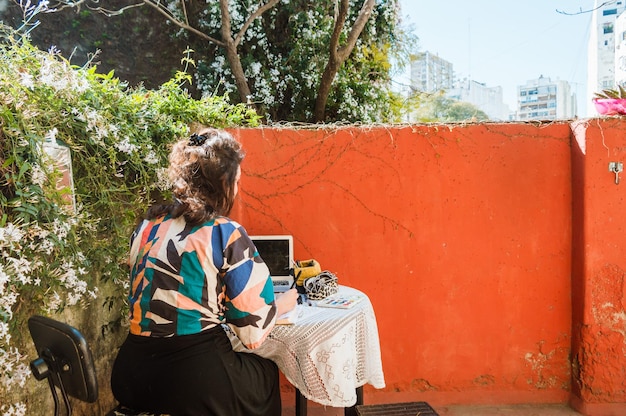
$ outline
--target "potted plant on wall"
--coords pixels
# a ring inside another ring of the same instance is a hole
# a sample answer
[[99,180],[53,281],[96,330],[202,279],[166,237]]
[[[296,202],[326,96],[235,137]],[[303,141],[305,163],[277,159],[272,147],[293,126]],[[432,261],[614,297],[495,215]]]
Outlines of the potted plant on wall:
[[615,89],[605,89],[600,92],[596,92],[594,95],[593,102],[598,113],[604,115],[626,115],[626,89],[620,85]]

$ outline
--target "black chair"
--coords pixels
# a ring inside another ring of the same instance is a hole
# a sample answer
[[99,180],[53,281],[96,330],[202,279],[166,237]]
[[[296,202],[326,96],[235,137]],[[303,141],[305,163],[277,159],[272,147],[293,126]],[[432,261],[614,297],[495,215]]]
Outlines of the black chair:
[[90,349],[82,334],[72,327],[68,325],[43,316],[32,316],[27,323],[39,357],[30,363],[30,369],[37,380],[47,379],[52,393],[55,405],[55,416],[59,416],[59,398],[57,392],[57,387],[61,392],[66,410],[66,414],[70,416],[72,412],[69,396],[91,403],[96,402],[98,395],[98,388],[95,370]]
[[[79,331],[67,324],[42,316],[32,316],[27,323],[39,357],[30,363],[31,371],[37,380],[47,379],[52,393],[55,405],[55,416],[59,416],[60,404],[57,389],[60,390],[66,410],[67,416],[71,416],[72,412],[69,396],[91,404],[98,399],[98,388],[95,367],[89,347],[85,339]],[[150,413],[136,411],[119,406],[107,413],[107,416],[134,416],[138,415],[157,416]]]

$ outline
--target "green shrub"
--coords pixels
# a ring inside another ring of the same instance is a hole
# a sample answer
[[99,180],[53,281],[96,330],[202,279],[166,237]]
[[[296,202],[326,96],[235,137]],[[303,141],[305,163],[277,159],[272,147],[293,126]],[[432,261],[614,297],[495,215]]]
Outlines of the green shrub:
[[[260,118],[244,105],[231,105],[225,97],[214,96],[192,100],[184,88],[192,79],[184,70],[157,90],[147,90],[142,87],[130,88],[111,74],[99,74],[95,66],[73,67],[55,51],[41,52],[11,29],[0,25],[0,394],[24,383],[29,374],[26,354],[21,351],[27,318],[35,313],[53,314],[67,308],[76,308],[98,297],[97,283],[99,279],[117,284],[119,291],[108,299],[99,299],[102,305],[118,309],[123,318],[127,279],[126,261],[128,238],[138,218],[153,198],[167,197],[167,184],[161,179],[170,143],[189,134],[190,124],[197,123],[221,128],[240,125],[255,126]],[[64,175],[59,149],[69,151],[73,176]],[[19,414],[24,404],[7,404],[0,401],[0,414]],[[182,60],[187,66],[194,63],[188,56]]]

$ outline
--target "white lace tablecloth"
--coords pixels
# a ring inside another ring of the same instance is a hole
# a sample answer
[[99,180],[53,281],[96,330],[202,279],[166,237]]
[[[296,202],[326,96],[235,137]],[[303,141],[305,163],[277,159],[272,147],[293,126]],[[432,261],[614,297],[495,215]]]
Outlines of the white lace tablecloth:
[[228,331],[235,350],[253,352],[275,362],[286,377],[300,392],[306,398],[321,404],[336,407],[350,407],[356,404],[356,388],[370,383],[375,388],[385,387],[376,319],[372,305],[366,295],[355,289],[340,285],[339,294],[360,295],[365,299],[348,309],[328,308],[298,305],[299,316],[295,325],[277,325],[262,346],[252,351],[248,351],[230,331]]

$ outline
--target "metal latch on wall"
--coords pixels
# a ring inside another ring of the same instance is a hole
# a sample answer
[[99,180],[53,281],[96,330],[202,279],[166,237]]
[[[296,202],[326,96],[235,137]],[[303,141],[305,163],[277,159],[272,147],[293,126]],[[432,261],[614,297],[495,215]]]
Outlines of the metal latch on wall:
[[610,162],[609,165],[609,171],[614,173],[615,175],[615,184],[619,184],[620,179],[619,174],[619,173],[623,171],[623,163],[621,162]]

